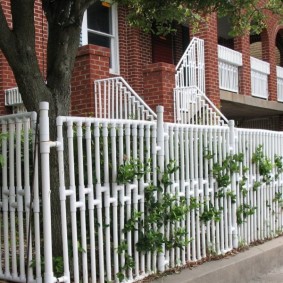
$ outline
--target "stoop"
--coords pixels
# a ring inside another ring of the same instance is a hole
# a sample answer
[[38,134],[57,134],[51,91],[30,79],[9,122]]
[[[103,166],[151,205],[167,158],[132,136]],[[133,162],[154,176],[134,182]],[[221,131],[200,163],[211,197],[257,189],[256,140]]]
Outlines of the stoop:
[[236,283],[240,282],[242,283],[249,282],[258,275],[264,274],[275,268],[283,265],[283,236],[277,238],[260,245],[252,247],[248,250],[232,256],[218,260],[205,263],[192,269],[184,269],[178,274],[167,275],[152,282],[161,283],[202,283]]

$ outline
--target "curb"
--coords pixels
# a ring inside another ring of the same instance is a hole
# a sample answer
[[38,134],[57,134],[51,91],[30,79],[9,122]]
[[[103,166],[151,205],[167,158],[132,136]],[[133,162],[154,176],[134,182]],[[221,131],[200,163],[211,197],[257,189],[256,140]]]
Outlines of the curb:
[[258,246],[252,247],[248,250],[230,257],[226,257],[222,259],[205,263],[192,269],[184,269],[178,274],[174,274],[162,277],[152,282],[161,283],[161,282],[168,283],[172,282],[185,283],[228,283],[249,282],[259,275],[264,274],[277,267],[283,264],[283,237],[279,237]]

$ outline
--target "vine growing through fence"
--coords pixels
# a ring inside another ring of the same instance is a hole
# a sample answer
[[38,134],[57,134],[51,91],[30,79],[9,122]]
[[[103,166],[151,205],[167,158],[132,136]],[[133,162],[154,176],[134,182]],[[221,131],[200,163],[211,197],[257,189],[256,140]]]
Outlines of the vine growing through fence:
[[[187,204],[186,198],[170,193],[168,189],[171,184],[170,175],[174,173],[179,169],[174,161],[170,161],[163,172],[159,172],[161,176],[156,185],[150,184],[145,188],[144,195],[144,201],[146,205],[144,213],[137,211],[132,211],[131,216],[126,222],[123,229],[124,233],[136,231],[138,226],[139,237],[136,246],[137,251],[143,253],[151,252],[152,253],[160,253],[165,245],[165,250],[169,250],[173,248],[178,248],[183,249],[190,241],[184,228],[174,225],[180,221],[184,220],[188,212],[197,206],[192,198],[191,206]],[[134,178],[141,178],[146,173],[148,169],[144,169],[140,161],[128,161],[119,167],[117,178],[118,183],[124,184],[133,182]],[[122,242],[117,249],[118,254],[125,253],[125,262],[120,271],[116,276],[121,282],[125,277],[124,271],[134,267],[134,262],[132,257],[127,254],[128,247],[126,242]],[[164,233],[160,232],[160,227],[165,227]],[[162,198],[158,200],[158,193],[162,193]],[[166,225],[170,224],[171,229]]]
[[[164,172],[159,172],[160,178],[156,185],[150,184],[145,188],[144,195],[144,201],[146,205],[144,212],[133,210],[130,217],[125,223],[123,229],[123,233],[133,232],[138,231],[138,240],[136,243],[136,250],[141,253],[160,253],[165,246],[165,252],[175,248],[184,249],[192,239],[188,238],[187,231],[183,228],[176,224],[184,220],[189,213],[194,210],[198,212],[202,206],[199,218],[202,222],[207,223],[211,221],[219,222],[222,217],[222,212],[221,199],[226,198],[233,204],[237,204],[236,211],[236,220],[238,225],[243,224],[249,216],[253,215],[256,211],[257,207],[251,204],[247,196],[250,189],[247,185],[249,168],[244,166],[244,161],[245,157],[243,153],[238,153],[226,156],[221,162],[214,162],[212,168],[211,172],[217,184],[217,188],[214,196],[214,200],[205,199],[201,200],[194,197],[190,197],[189,202],[184,195],[182,197],[170,192],[171,180],[171,174],[175,174],[180,169],[172,159],[165,167]],[[274,164],[263,152],[263,146],[261,145],[256,148],[251,161],[255,166],[261,178],[253,182],[252,190],[257,191],[264,183],[268,185],[273,179],[276,181],[283,172],[283,160],[281,156],[274,156]],[[138,160],[133,160],[129,159],[118,167],[117,179],[117,183],[122,184],[129,184],[143,177],[153,169],[150,166],[150,162],[143,164]],[[125,273],[130,269],[134,268],[135,264],[133,257],[128,254],[128,245],[125,240],[117,247],[117,254],[125,254],[125,262],[116,275],[121,282],[125,277]],[[239,189],[239,195],[237,196],[236,192],[230,188],[232,184],[232,179],[234,174],[240,174],[237,185]],[[273,200],[283,204],[282,193],[276,192]],[[214,160],[214,153],[206,151],[203,158],[210,160]],[[162,193],[162,199],[158,198],[158,193]],[[165,228],[163,234],[160,230],[161,226]],[[275,172],[274,178],[272,174],[273,168]]]
[[[248,193],[247,182],[248,179],[247,174],[250,168],[243,166],[244,158],[244,153],[237,153],[239,154],[229,155],[221,162],[215,162],[213,165],[212,174],[216,181],[217,185],[217,189],[215,195],[216,198],[221,199],[225,197],[229,197],[232,204],[237,203],[237,196],[235,192],[230,190],[229,187],[231,185],[232,175],[236,173],[241,174],[238,182],[240,195],[238,196],[241,201],[238,204],[236,211],[237,224],[241,224],[244,223],[247,217],[254,214],[257,208],[256,206],[252,206],[247,200],[246,197]],[[283,157],[276,155],[274,157],[274,163],[272,163],[271,159],[266,156],[263,151],[263,145],[259,145],[252,155],[251,163],[255,165],[261,179],[254,181],[252,190],[256,191],[264,184],[269,185],[274,180],[278,180],[279,176],[283,173]],[[220,213],[222,209],[221,205],[217,211],[210,201],[209,209],[205,206],[203,214],[199,216],[202,220],[207,222],[212,220],[219,221],[220,219]],[[273,201],[278,201],[279,204],[283,204],[282,193],[279,192],[274,195]],[[206,151],[204,155],[204,158],[209,160],[214,158],[214,153]],[[273,168],[275,172],[274,177],[272,172]]]

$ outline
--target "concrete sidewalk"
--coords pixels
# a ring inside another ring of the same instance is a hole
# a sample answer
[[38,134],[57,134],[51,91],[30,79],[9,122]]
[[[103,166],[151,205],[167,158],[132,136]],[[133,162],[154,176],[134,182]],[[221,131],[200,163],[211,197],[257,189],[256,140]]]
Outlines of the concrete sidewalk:
[[254,278],[250,283],[282,283],[283,281],[283,266],[280,266],[270,271],[269,273],[265,274],[259,276],[259,275]]
[[[283,273],[282,275],[283,265],[283,236],[275,239],[258,246],[252,247],[248,250],[240,253],[234,256],[230,256],[219,260],[205,263],[192,269],[185,269],[180,272],[182,273],[165,276],[152,282],[181,283],[240,283],[272,282],[283,283]],[[282,280],[280,281],[265,281],[268,280],[274,280],[270,277],[266,277],[271,270],[274,273],[269,276],[273,276],[275,280]]]

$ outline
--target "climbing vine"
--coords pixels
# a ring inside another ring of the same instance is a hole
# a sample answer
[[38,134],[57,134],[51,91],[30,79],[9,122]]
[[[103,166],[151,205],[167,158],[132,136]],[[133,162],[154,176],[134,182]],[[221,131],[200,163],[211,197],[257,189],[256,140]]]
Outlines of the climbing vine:
[[264,155],[263,150],[263,146],[261,145],[259,145],[256,149],[255,153],[253,153],[252,158],[252,163],[256,164],[258,168],[259,173],[262,178],[262,182],[267,184],[268,185],[272,181],[272,177],[271,173],[273,168],[273,165],[271,161],[268,157]]
[[[136,250],[141,253],[158,253],[176,248],[183,249],[191,241],[186,230],[180,223],[186,220],[186,217],[192,213],[200,219],[205,225],[211,221],[218,222],[222,219],[223,205],[223,199],[235,205],[236,203],[236,220],[238,225],[243,224],[247,218],[255,213],[257,208],[256,205],[251,203],[248,194],[250,190],[255,192],[260,189],[263,189],[263,184],[269,185],[273,180],[277,180],[283,172],[283,160],[281,156],[274,156],[274,164],[264,153],[262,144],[256,148],[252,155],[251,162],[255,167],[260,177],[253,181],[253,187],[248,186],[249,168],[244,166],[245,157],[243,153],[240,153],[228,155],[220,161],[212,163],[211,175],[215,180],[217,185],[213,199],[210,196],[202,198],[180,195],[171,191],[172,181],[172,174],[178,174],[179,167],[177,166],[175,161],[171,160],[165,167],[162,173],[159,167],[156,169],[159,177],[156,183],[147,184],[144,189],[144,210],[140,211],[133,209],[127,217],[122,229],[122,233],[138,232],[138,239],[135,245]],[[153,174],[150,160],[143,164],[139,159],[133,160],[129,159],[117,168],[117,183],[125,185],[130,184],[146,176],[146,174]],[[122,241],[117,249],[117,253],[124,256],[124,262],[116,276],[122,282],[125,278],[126,272],[135,266],[135,262],[132,256],[128,252],[128,245],[127,241]],[[273,201],[283,205],[283,197],[281,192],[276,192],[274,196]],[[213,152],[206,151],[203,155],[204,159],[211,160],[218,160]],[[234,190],[233,181],[238,189]],[[237,178],[233,179],[234,174],[238,174]]]
[[[124,233],[135,231],[138,226],[139,239],[136,245],[137,251],[144,253],[149,252],[156,253],[160,253],[164,246],[166,251],[175,248],[179,248],[183,249],[190,241],[184,228],[175,224],[185,219],[186,215],[191,209],[195,209],[197,206],[195,199],[191,198],[190,204],[188,205],[185,197],[169,193],[168,187],[172,184],[170,175],[176,172],[179,168],[174,161],[170,161],[165,168],[164,172],[160,172],[159,168],[160,177],[156,185],[150,184],[145,188],[144,195],[144,201],[146,204],[144,213],[137,211],[132,211],[131,216],[126,222],[123,228]],[[118,182],[122,184],[133,182],[135,178],[140,178],[147,172],[140,162],[136,160],[134,161],[129,161],[124,164],[119,166],[117,177]],[[118,254],[125,253],[125,262],[120,271],[116,276],[121,282],[125,277],[124,272],[134,266],[134,261],[132,257],[127,254],[128,247],[126,242],[122,242],[117,249]],[[162,193],[162,198],[158,199],[158,193]],[[161,227],[164,227],[164,232],[159,231]],[[167,224],[171,224],[169,229]]]

